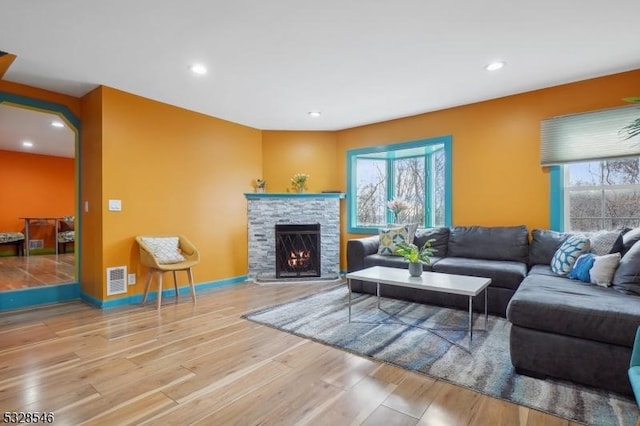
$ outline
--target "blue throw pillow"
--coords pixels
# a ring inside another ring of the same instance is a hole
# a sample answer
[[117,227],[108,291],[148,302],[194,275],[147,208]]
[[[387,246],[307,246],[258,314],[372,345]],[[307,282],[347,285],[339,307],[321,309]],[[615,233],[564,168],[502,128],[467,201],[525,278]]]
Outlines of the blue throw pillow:
[[575,279],[588,283],[590,282],[590,270],[594,264],[596,255],[592,253],[587,253],[580,256],[576,261],[568,275],[568,278]]

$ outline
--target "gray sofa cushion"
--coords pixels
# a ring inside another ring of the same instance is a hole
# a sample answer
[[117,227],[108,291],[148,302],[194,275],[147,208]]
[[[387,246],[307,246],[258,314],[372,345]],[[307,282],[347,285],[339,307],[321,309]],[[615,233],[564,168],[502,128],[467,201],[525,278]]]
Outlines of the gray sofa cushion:
[[545,332],[631,347],[633,343],[636,329],[640,323],[640,297],[623,294],[610,288],[605,288],[560,277],[534,274],[526,277],[512,298],[507,309],[507,317],[514,325]]
[[529,248],[529,265],[550,265],[552,259],[556,251],[571,234],[558,232],[550,230],[533,229],[531,233],[532,239]]
[[[390,256],[374,254],[364,257],[364,268],[376,266],[380,266],[400,268],[408,269],[408,262],[403,259],[405,258],[398,256]],[[432,257],[429,265],[423,265],[423,271],[432,271],[432,264],[440,259],[436,257]]]
[[640,241],[640,228],[634,228],[626,231],[623,235],[623,246],[622,253],[623,255],[630,250],[632,246],[634,246],[636,242]]
[[640,295],[640,243],[636,243],[630,248],[622,258],[613,278],[612,283],[613,288],[624,293]]
[[449,227],[437,227],[435,228],[425,228],[417,230],[413,241],[418,247],[422,247],[427,240],[434,239],[431,246],[437,251],[433,254],[438,257],[443,257],[447,256],[447,251],[449,236]]
[[455,226],[450,229],[448,249],[448,256],[478,259],[499,260],[514,261],[527,263],[529,247],[528,238],[528,232],[526,226],[491,227],[473,226],[469,227]]
[[516,290],[527,273],[527,268],[526,264],[521,262],[488,260],[449,257],[440,260],[433,264],[433,271],[452,274],[466,275],[484,277],[492,279],[491,286],[511,289]]
[[536,264],[538,265],[533,265],[529,271],[529,275],[534,274],[546,275],[553,276],[557,277],[558,275],[552,271],[550,265],[548,264]]

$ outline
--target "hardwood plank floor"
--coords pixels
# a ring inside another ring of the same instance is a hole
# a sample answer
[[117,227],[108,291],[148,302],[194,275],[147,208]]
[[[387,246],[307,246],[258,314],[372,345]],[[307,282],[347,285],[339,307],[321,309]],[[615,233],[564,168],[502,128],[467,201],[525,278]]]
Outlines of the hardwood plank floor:
[[24,256],[4,256],[0,257],[0,291],[39,287],[57,284],[67,283],[75,281],[75,257],[74,253],[62,253],[57,255],[53,254],[48,254]]
[[570,422],[514,404],[488,397],[430,377],[364,358],[241,319],[243,313],[279,303],[326,288],[335,284],[314,284],[260,285],[245,283],[199,292],[196,305],[186,298],[176,304],[168,297],[159,313],[152,304],[101,310],[76,302],[0,313],[0,407],[4,411],[52,411],[57,425],[191,424],[212,425],[238,424],[327,425],[575,425]]

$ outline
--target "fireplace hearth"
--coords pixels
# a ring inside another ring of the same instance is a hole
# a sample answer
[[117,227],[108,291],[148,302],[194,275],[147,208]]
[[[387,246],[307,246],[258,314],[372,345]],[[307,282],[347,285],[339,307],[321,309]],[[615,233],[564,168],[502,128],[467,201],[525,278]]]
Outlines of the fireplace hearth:
[[320,224],[275,224],[276,264],[276,278],[321,277],[321,239]]

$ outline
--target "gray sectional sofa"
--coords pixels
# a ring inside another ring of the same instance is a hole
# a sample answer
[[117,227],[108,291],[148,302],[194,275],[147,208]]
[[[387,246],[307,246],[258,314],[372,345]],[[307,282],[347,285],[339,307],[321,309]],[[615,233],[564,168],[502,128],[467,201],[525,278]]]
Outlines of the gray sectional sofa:
[[[533,230],[530,237],[525,226],[497,227],[461,227],[418,229],[413,242],[421,246],[428,239],[435,239],[433,246],[437,251],[430,265],[425,265],[423,269],[437,272],[488,277],[492,279],[488,294],[488,308],[491,313],[505,317],[511,322],[510,350],[512,362],[518,373],[544,378],[548,376],[577,382],[625,394],[631,393],[627,372],[636,330],[640,324],[640,243],[634,244],[640,236],[640,229],[633,230],[618,248],[625,252],[613,280],[613,286],[606,288],[558,276],[550,268],[551,259],[558,248],[571,235],[545,230]],[[347,246],[347,267],[349,272],[377,265],[404,268],[408,266],[401,257],[378,255],[379,236],[348,240]],[[382,295],[401,299],[464,309],[468,301],[465,297],[403,288],[387,288],[383,286]],[[355,292],[375,293],[375,284],[353,280],[352,287]],[[484,309],[482,298],[475,298],[473,308],[479,311]]]
[[[488,290],[488,309],[490,313],[505,317],[508,303],[522,281],[527,276],[528,268],[527,262],[529,249],[528,232],[526,226],[498,227],[475,227],[430,228],[417,230],[414,239],[416,245],[421,246],[429,239],[435,240],[431,245],[436,251],[429,265],[424,265],[423,269],[429,271],[491,278],[492,282]],[[360,238],[347,241],[347,268],[350,272],[377,265],[402,268],[407,268],[407,263],[399,256],[378,255],[379,236]],[[468,307],[468,298],[464,296],[426,291],[417,291],[409,288],[391,287],[386,290],[383,285],[383,294],[396,298],[424,303],[463,308]],[[353,280],[352,289],[357,292],[375,293],[375,284]],[[475,298],[473,302],[476,310],[484,310],[482,298]]]

